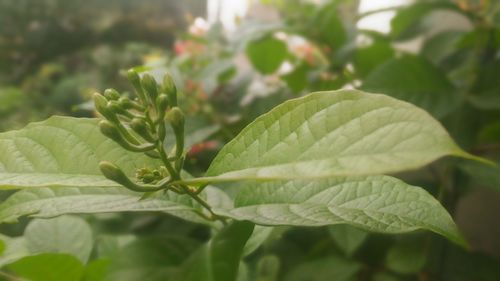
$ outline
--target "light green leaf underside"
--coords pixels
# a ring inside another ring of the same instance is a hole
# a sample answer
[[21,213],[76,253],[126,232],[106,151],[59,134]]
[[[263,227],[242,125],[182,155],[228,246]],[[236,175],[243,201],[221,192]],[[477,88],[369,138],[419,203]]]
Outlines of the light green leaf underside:
[[85,264],[89,259],[93,246],[92,230],[89,224],[82,218],[74,216],[60,216],[60,217],[49,219],[37,219],[30,221],[25,230],[24,235],[27,247],[32,254],[45,253],[58,253],[71,254]]
[[420,167],[446,155],[470,157],[455,144],[443,127],[426,112],[410,104],[384,95],[370,94],[355,90],[338,90],[340,91],[316,92],[304,97],[288,101],[260,117],[248,126],[232,141],[223,148],[212,163],[205,178],[190,180],[194,182],[229,181],[245,179],[272,180],[300,178],[323,178],[335,176],[367,175],[391,173]]
[[23,129],[0,134],[0,189],[11,188],[38,187],[88,187],[92,186],[107,187],[118,186],[117,184],[104,178],[98,168],[98,163],[102,160],[110,161],[116,164],[129,174],[133,174],[136,169],[145,166],[156,166],[157,162],[143,155],[126,151],[100,133],[97,125],[98,119],[60,117],[55,116],[45,121],[31,124]]
[[370,231],[386,233],[400,233],[423,229],[429,230],[445,236],[458,243],[464,243],[451,217],[435,198],[421,188],[408,185],[397,179],[386,176],[373,176],[329,179],[312,181],[308,180],[275,181],[271,182],[247,183],[236,196],[234,209],[228,210],[217,210],[218,213],[240,220],[248,220],[257,224],[270,225],[319,226],[337,224],[350,224]]
[[[162,211],[192,221],[203,223],[208,223],[196,214],[203,209],[189,197],[185,195],[178,195],[174,193],[159,194],[141,199],[142,194],[133,192],[123,188],[88,188],[35,188],[18,191],[0,205],[0,223],[9,222],[15,222],[20,217],[29,215],[33,217],[47,218],[67,214],[122,212],[133,212]],[[219,208],[231,208],[231,200],[221,191],[212,187],[207,187],[201,196],[205,198],[208,203]]]

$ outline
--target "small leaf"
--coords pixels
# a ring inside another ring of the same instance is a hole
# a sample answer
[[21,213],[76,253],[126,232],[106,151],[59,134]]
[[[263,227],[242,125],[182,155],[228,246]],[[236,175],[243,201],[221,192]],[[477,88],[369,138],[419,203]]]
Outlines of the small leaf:
[[21,130],[0,133],[0,189],[12,188],[43,187],[115,187],[119,185],[103,177],[98,167],[98,163],[102,160],[106,160],[116,164],[128,174],[133,175],[136,168],[158,166],[159,162],[141,154],[133,153],[125,150],[100,133],[97,124],[97,119],[61,117],[50,117],[45,121],[31,124]]
[[246,48],[246,53],[250,60],[252,64],[257,70],[263,74],[269,74],[275,72],[280,66],[286,57],[287,55],[287,47],[285,43],[281,40],[268,36],[249,42]]
[[236,196],[234,209],[224,210],[217,210],[218,213],[240,220],[247,220],[260,225],[274,225],[319,226],[337,224],[349,224],[370,231],[386,233],[400,233],[412,231],[419,229],[427,229],[442,235],[459,244],[465,243],[451,217],[435,198],[421,188],[408,185],[397,179],[386,176],[338,178],[319,180],[301,180],[262,182],[247,182]]
[[368,233],[364,231],[348,225],[334,225],[327,228],[330,234],[334,240],[336,244],[346,255],[348,257],[352,256],[355,252],[362,244],[368,236]]
[[[19,191],[0,204],[0,222],[16,222],[19,217],[29,215],[33,217],[47,218],[67,214],[94,213],[121,212],[129,211],[134,212],[161,211],[195,222],[208,223],[195,213],[204,209],[187,195],[178,195],[171,192],[165,193],[156,193],[142,200],[142,194],[130,191],[124,188],[33,188]],[[209,186],[201,195],[207,202],[213,206],[228,208],[232,205],[231,201],[223,191]]]
[[26,240],[26,244],[31,253],[35,254],[40,253],[61,253],[70,254],[78,258],[82,263],[86,263],[90,255],[93,245],[92,232],[88,223],[79,217],[69,216],[61,216],[61,217],[50,219],[36,219],[30,222],[26,228],[24,234]]
[[29,256],[19,260],[9,265],[8,269],[14,272],[18,275],[31,281],[57,281],[61,280],[68,281],[80,281],[83,275],[84,268],[80,261],[72,255],[64,254],[40,254],[33,256]]
[[374,92],[386,94],[396,98],[410,102],[425,109],[437,117],[442,117],[454,110],[459,103],[460,97],[447,77],[445,73],[420,56],[406,55],[400,58],[394,58],[380,65],[376,68],[368,75],[363,83],[363,89]]
[[238,275],[238,270],[243,253],[244,247],[254,228],[253,223],[234,221],[225,227],[219,232],[206,244],[193,254],[191,258],[184,263],[184,277],[183,281],[196,281],[200,280],[209,281],[235,281]]
[[389,173],[418,168],[446,155],[454,155],[469,158],[475,158],[460,149],[453,141],[443,127],[426,112],[410,104],[382,95],[370,94],[355,90],[339,90],[341,91],[317,92],[304,97],[285,102],[258,118],[222,149],[212,163],[207,173],[207,177],[187,180],[192,183],[224,181],[237,181],[246,179],[269,180],[300,178],[325,178],[335,176],[366,175]]

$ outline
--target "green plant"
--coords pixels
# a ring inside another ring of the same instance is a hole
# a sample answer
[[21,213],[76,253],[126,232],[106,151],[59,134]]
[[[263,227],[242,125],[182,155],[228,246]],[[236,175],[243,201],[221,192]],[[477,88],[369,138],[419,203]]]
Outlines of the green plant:
[[[131,69],[128,76],[136,91],[137,98],[127,97],[112,89],[94,95],[95,106],[105,120],[54,117],[44,122],[32,124],[24,129],[0,134],[1,162],[0,185],[4,188],[23,189],[4,202],[0,209],[0,221],[16,221],[20,216],[50,217],[74,213],[94,213],[124,211],[164,211],[188,220],[213,224],[218,233],[209,242],[184,261],[184,280],[235,280],[246,243],[254,229],[254,225],[276,226],[280,225],[309,226],[348,224],[370,231],[388,233],[400,233],[421,229],[431,230],[462,246],[467,245],[446,210],[426,191],[384,174],[418,168],[446,155],[451,155],[486,162],[461,150],[453,141],[440,124],[424,111],[410,104],[386,96],[353,90],[318,92],[286,102],[255,120],[219,152],[204,177],[191,177],[183,172],[184,150],[184,116],[177,104],[177,90],[169,74],[160,85],[148,73],[141,78]],[[242,184],[232,201],[222,190],[210,185],[225,182]],[[11,269],[22,273],[22,262],[15,262]],[[167,133],[175,135],[175,143],[165,143]],[[180,273],[176,271],[164,277],[172,278]]]

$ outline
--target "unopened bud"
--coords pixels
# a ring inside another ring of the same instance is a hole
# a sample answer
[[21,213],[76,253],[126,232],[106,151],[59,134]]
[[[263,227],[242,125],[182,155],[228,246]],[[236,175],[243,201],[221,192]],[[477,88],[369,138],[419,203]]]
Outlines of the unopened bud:
[[116,90],[112,89],[106,89],[104,92],[104,97],[108,100],[118,100],[120,97],[120,95]]
[[115,115],[107,106],[108,102],[106,98],[100,94],[96,92],[93,96],[94,106],[95,104],[95,109],[105,118],[112,121],[116,121],[117,119]]
[[141,84],[141,80],[137,72],[132,69],[131,69],[127,71],[127,77],[130,82],[133,86],[136,92],[140,99],[141,100],[144,102],[146,101],[145,98],[143,89]]
[[167,73],[164,77],[163,82],[163,86],[162,88],[163,92],[167,94],[169,103],[171,107],[177,106],[177,90],[173,78],[168,74]]
[[158,86],[154,78],[154,77],[149,74],[144,74],[141,81],[142,83],[143,89],[145,90],[149,97],[151,101],[151,102],[155,102],[156,99],[158,95]]

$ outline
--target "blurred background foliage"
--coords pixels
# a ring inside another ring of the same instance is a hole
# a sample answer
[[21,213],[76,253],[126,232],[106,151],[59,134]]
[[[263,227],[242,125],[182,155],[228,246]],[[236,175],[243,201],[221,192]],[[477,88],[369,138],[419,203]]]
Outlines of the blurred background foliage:
[[[188,170],[195,175],[203,173],[219,148],[258,116],[285,100],[314,91],[356,88],[389,95],[412,103],[425,109],[442,123],[460,145],[473,153],[500,163],[500,5],[496,0],[385,1],[385,5],[376,10],[362,9],[369,1],[341,0],[308,1],[304,0],[278,0],[244,1],[249,6],[245,16],[236,17],[231,28],[216,20],[209,23],[202,19],[211,8],[205,1],[134,0],[88,1],[60,0],[19,1],[0,0],[0,131],[19,128],[31,121],[41,120],[51,115],[95,116],[89,96],[108,87],[131,92],[124,78],[124,71],[132,67],[141,72],[149,72],[159,79],[165,72],[171,73],[180,91],[180,104],[187,113]],[[248,252],[240,270],[241,280],[275,281],[366,280],[380,281],[403,280],[451,280],[500,280],[500,169],[454,159],[443,159],[423,169],[401,175],[406,181],[423,187],[436,196],[455,218],[471,245],[471,249],[461,249],[433,234],[421,233],[393,236],[372,234],[347,226],[334,226],[322,228],[262,228],[253,250]],[[166,280],[168,269],[178,267],[183,258],[210,235],[209,227],[181,221],[163,214],[108,214],[54,219],[54,224],[67,219],[82,227],[81,233],[63,238],[69,241],[83,239],[86,244],[76,251],[66,250],[63,241],[56,241],[52,252],[72,254],[81,260],[68,265],[75,277],[56,280]],[[4,241],[16,246],[0,255],[0,265],[8,265],[26,246],[15,239],[32,239],[37,231],[44,231],[38,220],[25,219],[19,224],[1,226]],[[7,271],[25,276],[38,276],[36,260],[22,260],[7,266]],[[381,14],[391,18],[386,29],[371,28],[370,24],[382,20]],[[182,246],[174,260],[168,253],[173,244]],[[217,15],[221,15],[228,1],[219,1]],[[44,257],[56,264],[59,256]],[[230,194],[231,186],[222,187]]]

